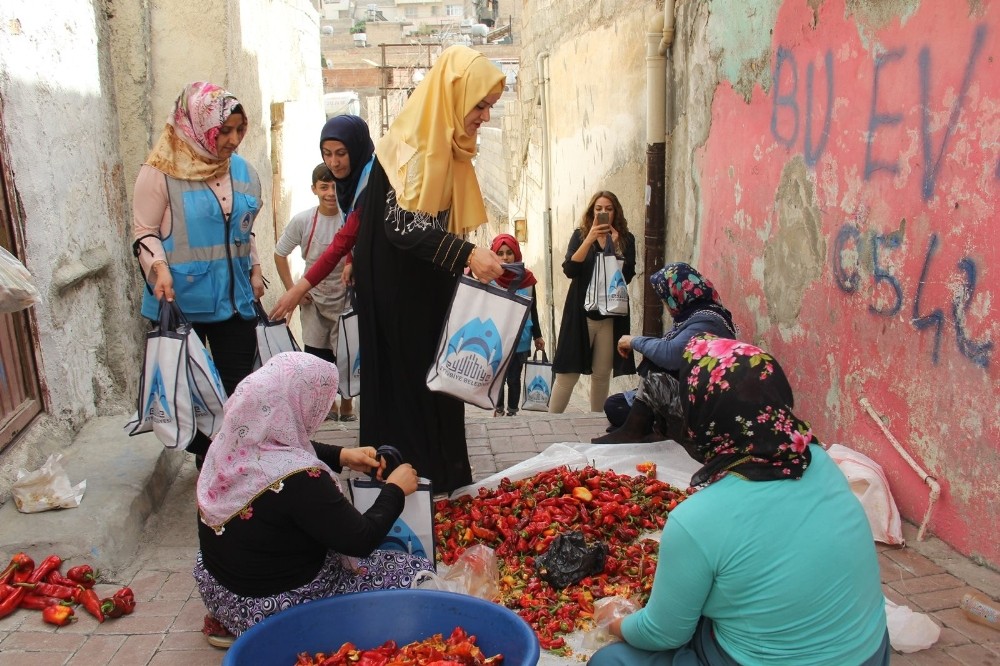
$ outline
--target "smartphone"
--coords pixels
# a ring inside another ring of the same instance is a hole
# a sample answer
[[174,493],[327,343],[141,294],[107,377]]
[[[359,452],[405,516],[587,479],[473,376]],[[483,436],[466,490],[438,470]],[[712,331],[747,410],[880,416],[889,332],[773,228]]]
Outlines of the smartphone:
[[610,225],[609,216],[609,212],[599,212],[596,216],[596,220],[598,225],[602,225],[606,226]]

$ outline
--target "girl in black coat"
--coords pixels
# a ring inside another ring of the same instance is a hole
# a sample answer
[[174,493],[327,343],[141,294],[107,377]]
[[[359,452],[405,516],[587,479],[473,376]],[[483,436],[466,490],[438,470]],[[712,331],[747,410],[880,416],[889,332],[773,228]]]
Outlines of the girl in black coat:
[[580,225],[571,236],[562,269],[571,282],[564,307],[553,366],[555,377],[549,410],[552,414],[564,412],[574,388],[581,374],[591,375],[590,399],[591,411],[600,412],[608,395],[611,376],[635,374],[634,356],[630,353],[623,357],[615,353],[617,339],[630,332],[630,316],[609,316],[585,309],[584,302],[597,254],[603,251],[608,242],[612,243],[617,257],[623,261],[622,275],[626,283],[630,283],[635,274],[635,238],[628,230],[627,222],[617,196],[609,191],[599,191],[593,195],[582,217]]

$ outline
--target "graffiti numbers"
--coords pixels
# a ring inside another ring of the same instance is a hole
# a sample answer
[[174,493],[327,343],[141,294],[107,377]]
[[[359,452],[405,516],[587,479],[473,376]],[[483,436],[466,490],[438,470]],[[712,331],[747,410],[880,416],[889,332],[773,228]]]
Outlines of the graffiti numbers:
[[[973,341],[966,330],[965,317],[974,296],[977,284],[977,266],[971,258],[963,257],[956,266],[962,282],[953,297],[951,311],[958,351],[980,368],[988,368],[994,346],[993,341]],[[903,247],[901,231],[885,235],[871,234],[872,275],[876,294],[880,288],[889,288],[893,296],[892,304],[880,306],[873,303],[868,306],[868,311],[877,316],[892,317],[899,313],[905,301],[904,291],[898,279],[883,263],[885,251],[898,250]],[[939,249],[940,241],[936,233],[930,236],[913,301],[911,323],[917,331],[933,330],[934,338],[932,360],[936,365],[939,360],[941,342],[947,321],[943,310],[938,307],[925,310],[925,289],[935,256]],[[851,250],[860,258],[865,238],[854,224],[845,224],[838,233],[833,250],[833,273],[837,286],[847,294],[858,293],[861,276],[858,263],[849,260]]]

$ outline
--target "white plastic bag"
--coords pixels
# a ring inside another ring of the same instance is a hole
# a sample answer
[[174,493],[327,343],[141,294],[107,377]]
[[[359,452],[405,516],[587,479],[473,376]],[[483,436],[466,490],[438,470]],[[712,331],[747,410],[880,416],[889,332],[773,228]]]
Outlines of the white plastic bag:
[[609,627],[614,621],[625,617],[639,610],[639,606],[632,600],[617,596],[611,596],[595,600],[594,605],[594,628],[585,634],[582,641],[581,648],[589,650],[596,650],[618,639],[610,633]]
[[880,465],[864,455],[840,444],[832,444],[827,451],[847,478],[851,489],[862,505],[870,524],[874,540],[891,545],[900,545],[904,543],[899,512],[889,489],[888,481]]
[[428,571],[420,571],[413,582],[413,588],[450,591],[470,595],[490,601],[495,600],[499,594],[499,571],[497,559],[493,549],[480,543],[472,546],[460,555],[457,561],[442,576]]
[[80,505],[86,486],[86,479],[75,486],[71,486],[68,476],[60,463],[62,454],[51,454],[41,468],[30,473],[23,469],[18,471],[17,478],[12,487],[12,493],[17,509],[24,513],[35,513],[60,508],[74,508]]
[[0,312],[15,312],[23,310],[40,302],[39,294],[34,285],[32,277],[29,271],[17,258],[0,245]]
[[885,605],[887,624],[891,647],[899,652],[910,653],[929,648],[937,641],[940,635],[940,627],[927,615],[914,612],[907,606],[900,606],[886,598]]

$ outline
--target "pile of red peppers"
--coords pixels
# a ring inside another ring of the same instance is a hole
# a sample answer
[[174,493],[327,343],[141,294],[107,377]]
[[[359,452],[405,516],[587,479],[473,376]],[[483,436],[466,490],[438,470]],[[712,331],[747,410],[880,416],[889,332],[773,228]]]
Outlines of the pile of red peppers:
[[[684,491],[656,479],[656,467],[652,462],[637,465],[637,477],[589,467],[579,470],[559,467],[516,482],[503,479],[496,490],[480,489],[478,495],[436,502],[435,529],[438,558],[445,564],[452,565],[467,548],[480,542],[496,551],[500,572],[500,598],[496,601],[515,611],[534,628],[543,648],[562,655],[570,654],[563,635],[591,627],[595,600],[610,596],[623,596],[644,603],[649,597],[658,556],[658,541],[646,537],[664,526],[669,512],[688,496]],[[572,531],[582,531],[588,541],[604,542],[610,551],[603,571],[563,589],[555,589],[536,574],[534,557],[546,551],[557,535]]]
[[97,572],[89,565],[83,564],[67,569],[65,576],[60,571],[63,561],[59,556],[49,555],[36,566],[31,557],[22,552],[14,555],[7,567],[0,572],[0,618],[7,616],[19,608],[42,611],[42,621],[58,626],[64,626],[76,620],[74,606],[81,606],[101,623],[107,618],[116,618],[133,612],[135,608],[134,594],[130,588],[124,587],[102,600],[93,589],[97,581]]
[[360,649],[350,642],[344,643],[338,651],[332,654],[318,653],[311,655],[307,652],[299,653],[298,659],[293,666],[457,666],[500,666],[504,658],[499,654],[487,658],[476,644],[476,637],[468,635],[462,627],[456,627],[448,639],[444,639],[442,634],[436,634],[429,638],[411,643],[400,648],[391,640],[378,647],[365,650]]

